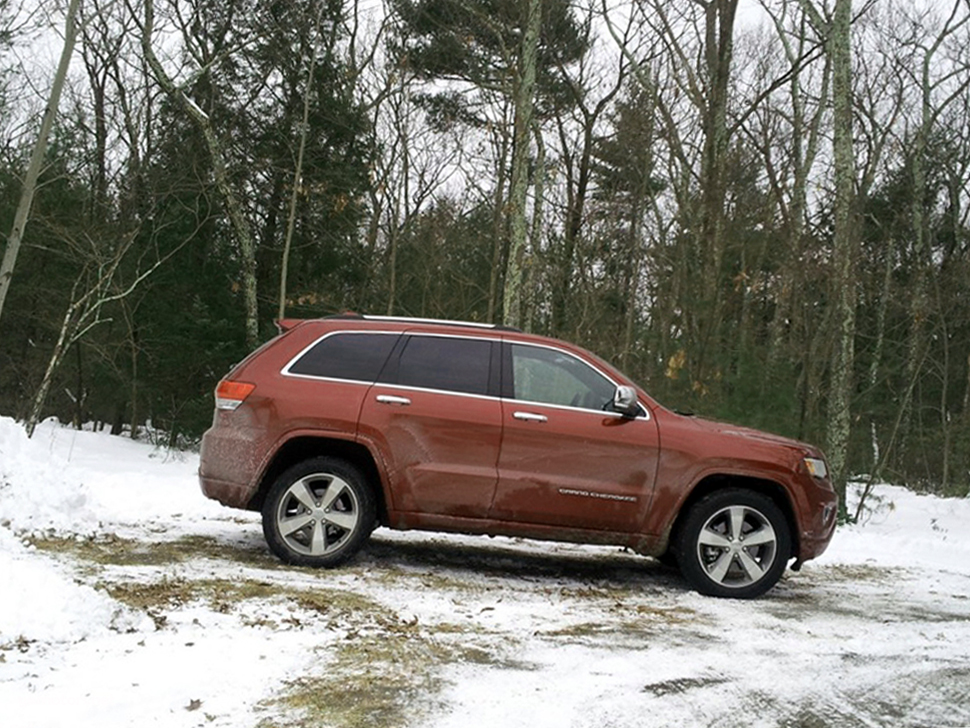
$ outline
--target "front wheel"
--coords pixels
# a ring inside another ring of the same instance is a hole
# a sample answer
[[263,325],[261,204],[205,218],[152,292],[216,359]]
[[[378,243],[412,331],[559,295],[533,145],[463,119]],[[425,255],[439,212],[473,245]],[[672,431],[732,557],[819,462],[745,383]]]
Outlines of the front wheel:
[[763,595],[780,579],[791,553],[791,536],[787,520],[772,499],[755,492],[739,489],[728,489],[710,494],[693,506],[681,528],[677,551],[678,563],[684,576],[694,589],[704,594],[720,597],[753,598]]
[[294,565],[317,567],[333,567],[346,561],[358,551],[371,533],[375,520],[375,506],[373,494],[365,478],[358,469],[346,461],[325,457],[318,457],[296,464],[284,472],[272,486],[263,505],[262,514],[264,536],[270,548],[281,560]]

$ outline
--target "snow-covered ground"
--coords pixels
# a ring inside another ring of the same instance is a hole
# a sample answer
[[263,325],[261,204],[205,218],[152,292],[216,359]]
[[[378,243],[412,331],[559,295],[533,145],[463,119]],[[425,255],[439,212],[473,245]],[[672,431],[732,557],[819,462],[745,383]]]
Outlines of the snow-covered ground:
[[256,514],[231,511],[205,499],[197,488],[195,455],[162,451],[130,440],[44,423],[30,441],[10,419],[0,418],[0,720],[4,728],[123,726],[419,726],[468,728],[475,726],[969,726],[970,711],[970,501],[930,498],[882,485],[864,524],[840,529],[828,552],[755,602],[718,601],[690,593],[677,575],[653,561],[614,549],[378,530],[364,553],[345,568],[325,572],[283,567],[267,553]]

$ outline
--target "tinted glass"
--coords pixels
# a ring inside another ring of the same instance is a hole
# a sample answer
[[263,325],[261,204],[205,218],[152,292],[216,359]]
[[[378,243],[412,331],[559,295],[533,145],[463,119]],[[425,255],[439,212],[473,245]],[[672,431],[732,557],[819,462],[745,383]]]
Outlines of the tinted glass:
[[491,345],[489,341],[469,339],[417,336],[412,336],[406,345],[399,363],[397,383],[403,385],[475,394],[488,394],[488,389]]
[[358,381],[374,382],[380,372],[398,338],[399,334],[353,333],[336,333],[321,340],[296,361],[289,369],[289,373]]
[[614,385],[600,373],[582,361],[566,353],[551,349],[521,345],[512,345],[512,355],[515,399],[526,401],[601,410],[612,400],[615,389]]

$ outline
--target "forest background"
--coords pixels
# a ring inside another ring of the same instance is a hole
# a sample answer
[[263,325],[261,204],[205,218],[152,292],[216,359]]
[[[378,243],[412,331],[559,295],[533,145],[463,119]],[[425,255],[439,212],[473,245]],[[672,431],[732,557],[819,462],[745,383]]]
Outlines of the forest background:
[[[48,414],[136,435],[148,424],[174,442],[197,439],[211,419],[214,383],[248,352],[275,334],[274,319],[357,312],[505,323],[578,342],[613,361],[665,405],[823,444],[839,481],[862,474],[948,495],[967,495],[970,484],[970,0],[760,0],[525,0],[86,0],[30,6],[0,0],[0,294],[0,411],[32,424]],[[14,224],[56,69],[37,48],[66,45],[71,63],[22,237]]]

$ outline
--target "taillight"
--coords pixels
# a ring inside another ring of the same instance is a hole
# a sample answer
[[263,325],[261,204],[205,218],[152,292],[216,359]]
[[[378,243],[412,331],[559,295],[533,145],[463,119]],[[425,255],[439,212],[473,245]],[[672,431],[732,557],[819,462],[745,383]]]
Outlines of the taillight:
[[255,388],[255,384],[226,380],[222,380],[218,385],[215,393],[216,405],[217,409],[226,410],[235,410],[252,392]]

